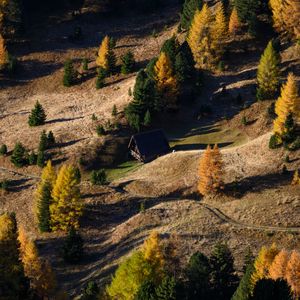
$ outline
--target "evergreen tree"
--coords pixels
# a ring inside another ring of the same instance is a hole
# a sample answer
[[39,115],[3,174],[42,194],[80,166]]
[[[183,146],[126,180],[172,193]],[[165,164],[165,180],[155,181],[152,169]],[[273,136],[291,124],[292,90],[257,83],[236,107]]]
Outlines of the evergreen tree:
[[162,46],[160,53],[164,53],[167,54],[170,60],[173,69],[174,68],[175,60],[175,59],[179,49],[179,44],[177,40],[175,35],[174,34],[171,38],[166,40]]
[[46,161],[45,152],[43,151],[38,151],[37,158],[37,166],[40,166],[38,167],[43,168],[45,165],[45,159]]
[[203,254],[199,252],[195,252],[191,257],[188,263],[186,270],[186,275],[188,280],[187,287],[188,299],[192,300],[201,299],[205,299],[209,297],[210,293],[210,266],[209,259]]
[[80,300],[94,300],[98,299],[99,293],[99,289],[95,281],[89,281],[86,287],[83,292],[82,297],[81,295]]
[[143,124],[147,127],[151,125],[152,120],[151,119],[151,115],[149,110],[148,109],[145,115]]
[[68,233],[68,235],[63,245],[62,250],[62,255],[65,261],[72,264],[76,264],[77,263],[82,259],[83,255],[83,240],[79,233],[72,227],[71,227]]
[[67,165],[63,165],[60,169],[55,183],[53,187],[52,194],[52,203],[50,204],[51,224],[51,229],[54,231],[61,230],[65,231],[70,229],[73,226],[76,230],[79,226],[79,219],[83,212],[83,204],[80,198],[80,190],[78,184],[79,183],[75,173],[75,168],[71,166]]
[[260,0],[234,0],[234,5],[236,8],[238,13],[239,19],[243,22],[249,22],[253,15],[256,15],[260,7]]
[[116,105],[114,103],[112,111],[112,116],[115,117],[116,117],[118,113]]
[[47,150],[48,146],[48,138],[45,130],[43,130],[40,136],[39,146],[38,149],[40,152],[45,152],[43,151]]
[[188,61],[184,54],[181,52],[180,52],[176,55],[175,60],[175,69],[176,77],[179,83],[181,84],[185,83],[191,78],[192,70],[192,66],[190,66]]
[[162,52],[160,55],[158,60],[155,66],[156,77],[157,87],[159,93],[163,100],[165,107],[175,107],[177,103],[178,91],[178,83],[176,78],[173,73],[172,66],[170,59],[166,53]]
[[237,33],[240,28],[240,23],[237,11],[235,7],[234,7],[231,13],[229,23],[229,33],[234,35],[235,34]]
[[269,277],[274,280],[283,279],[286,277],[286,271],[287,265],[289,258],[289,254],[287,251],[283,250],[281,250],[275,257],[269,269]]
[[96,61],[97,66],[105,70],[105,71],[107,75],[113,73],[115,68],[116,59],[112,47],[111,49],[110,40],[108,36],[105,36],[101,44],[99,49],[98,54]]
[[102,67],[98,67],[100,68],[97,68],[97,72],[96,85],[96,89],[100,89],[104,87],[105,85],[106,71]]
[[280,62],[279,56],[276,52],[273,46],[273,41],[270,41],[263,54],[260,61],[258,68],[257,78],[258,84],[257,94],[257,98],[261,100],[268,98],[273,97],[277,90],[279,85],[280,74],[280,70],[279,66]]
[[42,232],[48,232],[51,230],[50,223],[50,204],[52,200],[51,194],[56,178],[56,174],[55,170],[52,165],[51,161],[49,160],[44,168],[42,172],[41,180],[37,188],[35,196],[36,200],[36,210],[39,230]]
[[54,135],[52,131],[49,131],[47,138],[47,147],[50,148],[54,146],[56,142],[55,139]]
[[252,264],[251,264],[247,266],[246,271],[241,280],[238,287],[232,297],[231,300],[250,300],[253,291],[253,287],[251,281],[251,277],[254,270],[254,268]]
[[211,34],[210,32],[211,37],[211,41],[210,50],[214,54],[212,54],[215,61],[218,62],[223,54],[224,50],[224,43],[226,39],[228,34],[228,30],[224,8],[222,2],[218,2],[220,3],[216,6],[215,19],[211,27]]
[[217,244],[214,248],[211,255],[210,259],[211,271],[211,282],[213,293],[216,299],[230,299],[234,292],[236,288],[237,279],[235,274],[234,265],[234,260],[231,252],[227,245],[223,244]]
[[73,85],[74,85],[76,78],[77,75],[75,70],[74,69],[73,65],[73,61],[69,59],[65,62],[64,67],[63,85],[66,87],[70,87]]
[[251,300],[292,300],[293,298],[289,287],[286,281],[284,280],[277,280],[275,281],[271,279],[262,279],[257,282],[253,292],[253,297],[252,295]]
[[0,35],[0,70],[4,70],[8,64],[9,58],[8,52],[6,48],[5,41],[1,34]]
[[196,10],[200,10],[202,7],[202,0],[185,0],[183,6],[180,20],[180,24],[182,29],[188,30],[194,17]]
[[151,300],[155,299],[156,295],[155,290],[155,284],[150,280],[145,280],[140,286],[134,298],[134,300]]
[[53,296],[56,286],[56,279],[52,269],[49,263],[40,259],[37,247],[33,241],[29,239],[25,232],[25,231],[22,227],[19,229],[20,255],[21,259],[24,266],[24,270],[26,275],[30,280],[31,286],[37,295],[41,298]]
[[81,173],[79,168],[77,167],[76,166],[74,171],[76,180],[80,183],[81,181]]
[[197,10],[190,28],[187,40],[193,54],[195,62],[196,62],[196,66],[200,68],[204,68],[208,66],[213,60],[211,51],[210,50],[210,46],[211,38],[209,34],[213,19],[211,12],[207,4],[205,3],[201,11]]
[[176,281],[174,277],[169,276],[165,276],[162,281],[160,285],[155,289],[156,298],[154,299],[161,300],[176,300],[176,299],[180,300],[180,299],[177,294],[176,287]]
[[24,146],[19,142],[17,144],[16,142],[14,149],[12,153],[11,160],[12,163],[17,167],[21,167],[25,166],[28,162],[27,152]]
[[298,93],[298,89],[295,77],[291,72],[288,76],[287,83],[282,86],[281,90],[281,94],[276,102],[275,107],[275,112],[277,116],[274,122],[274,132],[281,136],[286,132],[285,124],[287,118],[290,113],[294,114],[295,118],[299,118],[300,114],[300,98]]
[[222,158],[221,154],[216,144],[212,150],[209,145],[202,156],[199,163],[199,173],[200,181],[199,179],[198,189],[201,195],[206,195],[210,193],[215,193],[223,189],[223,178],[224,174]]
[[128,51],[123,57],[122,55],[121,62],[122,60],[121,73],[124,74],[128,74],[132,72],[133,72],[135,65],[135,61],[133,53],[130,51]]
[[33,109],[32,110],[30,115],[28,121],[29,126],[37,126],[42,125],[44,124],[46,119],[46,115],[44,110],[41,104],[37,101]]
[[1,297],[3,299],[26,299],[27,295],[28,287],[28,283],[26,278],[25,278],[23,266],[20,260],[19,243],[17,237],[17,225],[14,213],[12,214],[5,213],[0,215],[0,275]]
[[296,299],[300,296],[300,253],[295,250],[291,252],[290,258],[287,265],[286,274],[286,279],[294,294]]
[[0,155],[2,156],[7,155],[8,150],[6,145],[4,143],[2,146],[1,144],[0,151]]

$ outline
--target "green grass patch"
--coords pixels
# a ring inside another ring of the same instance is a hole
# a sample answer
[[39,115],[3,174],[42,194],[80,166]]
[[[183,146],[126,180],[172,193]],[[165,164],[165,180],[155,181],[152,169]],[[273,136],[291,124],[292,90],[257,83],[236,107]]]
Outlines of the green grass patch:
[[141,166],[144,165],[138,161],[132,160],[129,161],[127,161],[114,167],[105,169],[107,176],[107,180],[110,182],[121,178],[133,171],[137,169]]

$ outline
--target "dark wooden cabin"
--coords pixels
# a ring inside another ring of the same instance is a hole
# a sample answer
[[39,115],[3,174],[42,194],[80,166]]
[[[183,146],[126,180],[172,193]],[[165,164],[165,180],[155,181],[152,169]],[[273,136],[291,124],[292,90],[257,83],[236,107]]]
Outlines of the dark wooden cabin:
[[138,160],[142,162],[148,162],[152,160],[169,152],[170,148],[169,143],[163,131],[161,130],[154,130],[151,131],[140,133],[132,136],[129,143],[128,147],[132,156]]

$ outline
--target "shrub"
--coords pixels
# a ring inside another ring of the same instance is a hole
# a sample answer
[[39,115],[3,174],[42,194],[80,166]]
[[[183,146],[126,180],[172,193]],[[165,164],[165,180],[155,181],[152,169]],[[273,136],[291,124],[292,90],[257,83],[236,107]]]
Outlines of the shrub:
[[295,139],[296,140],[292,142],[289,146],[289,150],[294,151],[299,150],[300,148],[300,138],[299,136]]
[[281,147],[282,145],[282,141],[281,137],[277,134],[275,134],[271,136],[269,143],[269,148],[272,149],[276,149]]
[[242,125],[246,126],[247,124],[248,126],[248,122],[246,116],[243,116],[241,120]]
[[112,115],[113,117],[117,116],[117,112],[118,113],[116,105],[114,103],[112,111]]
[[32,127],[42,125],[44,124],[46,119],[46,115],[44,110],[41,104],[37,101],[33,109],[32,110],[28,120],[29,127],[30,126]]
[[97,116],[93,113],[92,118],[91,117],[92,121],[97,121],[98,120]]
[[104,125],[97,125],[96,130],[97,135],[100,136],[105,135],[105,130],[103,126]]
[[72,227],[69,231],[68,235],[63,245],[62,250],[62,256],[64,260],[68,263],[74,264],[79,262],[82,258],[83,254],[83,241],[79,233]]
[[80,300],[93,300],[98,299],[99,289],[97,285],[94,281],[89,281],[87,285],[83,292],[81,298],[80,296]]
[[88,59],[86,58],[85,57],[82,61],[82,67],[84,71],[88,71]]
[[17,142],[15,146],[11,157],[11,162],[17,167],[21,167],[25,166],[28,162],[27,152],[25,148],[22,144],[23,143]]
[[2,146],[1,144],[0,151],[0,155],[4,156],[5,155],[7,154],[8,150],[6,145],[4,143]]
[[7,191],[9,187],[9,181],[8,180],[4,180],[0,183],[0,187],[3,191]]
[[96,170],[92,171],[90,180],[93,185],[103,185],[107,182],[105,170],[101,169],[102,170]]

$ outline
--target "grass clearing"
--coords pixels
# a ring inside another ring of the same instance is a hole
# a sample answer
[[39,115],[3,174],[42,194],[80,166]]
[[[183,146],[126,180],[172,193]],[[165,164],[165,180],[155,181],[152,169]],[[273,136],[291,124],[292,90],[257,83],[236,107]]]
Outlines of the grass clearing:
[[133,160],[131,160],[120,164],[114,167],[105,169],[106,171],[107,176],[107,180],[110,182],[121,178],[131,172],[137,169],[143,165],[141,162]]

